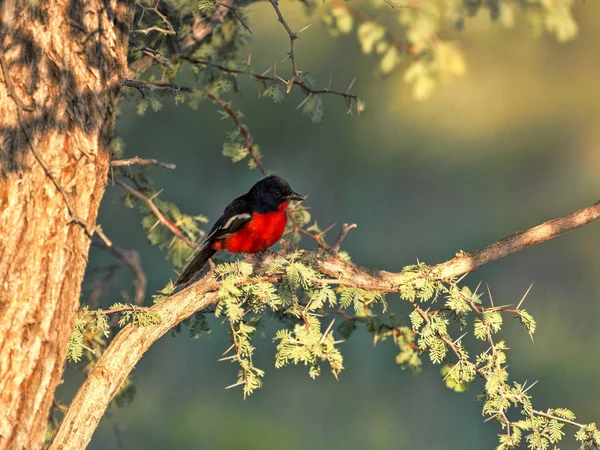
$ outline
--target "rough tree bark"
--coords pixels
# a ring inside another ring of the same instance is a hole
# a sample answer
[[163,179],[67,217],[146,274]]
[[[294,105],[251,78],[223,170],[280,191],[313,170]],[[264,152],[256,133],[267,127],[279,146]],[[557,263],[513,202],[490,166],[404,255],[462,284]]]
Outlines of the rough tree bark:
[[108,150],[111,139],[121,80],[126,70],[127,35],[132,9],[131,0],[42,0],[35,2],[24,0],[3,0],[0,4],[0,213],[0,381],[0,449],[36,449],[42,446],[50,407],[55,389],[62,377],[68,340],[74,324],[89,246],[106,181],[109,162]]

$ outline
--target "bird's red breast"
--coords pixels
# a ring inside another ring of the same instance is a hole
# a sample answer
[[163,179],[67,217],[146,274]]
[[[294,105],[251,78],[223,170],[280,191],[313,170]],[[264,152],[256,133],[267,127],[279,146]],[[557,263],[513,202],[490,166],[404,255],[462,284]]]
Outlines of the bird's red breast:
[[290,202],[286,201],[279,206],[278,211],[266,213],[253,213],[252,218],[244,228],[237,232],[221,240],[215,241],[211,247],[215,250],[227,250],[232,253],[257,253],[265,250],[277,242],[283,235],[287,221],[287,216],[286,209]]

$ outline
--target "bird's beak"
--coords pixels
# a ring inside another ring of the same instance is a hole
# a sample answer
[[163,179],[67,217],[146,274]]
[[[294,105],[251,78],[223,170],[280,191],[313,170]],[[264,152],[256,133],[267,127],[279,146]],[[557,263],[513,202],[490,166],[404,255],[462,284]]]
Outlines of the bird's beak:
[[287,200],[294,201],[303,201],[305,198],[305,196],[303,196],[294,192],[293,192],[285,197]]

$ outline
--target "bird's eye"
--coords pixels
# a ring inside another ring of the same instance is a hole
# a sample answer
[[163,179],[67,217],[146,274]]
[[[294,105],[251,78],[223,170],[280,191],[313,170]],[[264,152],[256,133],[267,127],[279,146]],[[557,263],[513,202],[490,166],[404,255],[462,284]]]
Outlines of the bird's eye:
[[279,198],[282,195],[280,191],[275,191],[274,193],[275,197]]

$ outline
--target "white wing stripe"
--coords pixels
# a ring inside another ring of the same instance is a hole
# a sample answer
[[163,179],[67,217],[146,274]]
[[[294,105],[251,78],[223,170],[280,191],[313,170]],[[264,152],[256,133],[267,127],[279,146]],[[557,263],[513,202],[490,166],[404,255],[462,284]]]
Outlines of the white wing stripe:
[[230,227],[232,223],[239,219],[248,219],[252,216],[250,214],[244,213],[242,214],[236,215],[231,217],[225,224],[222,229],[225,230],[226,230]]

